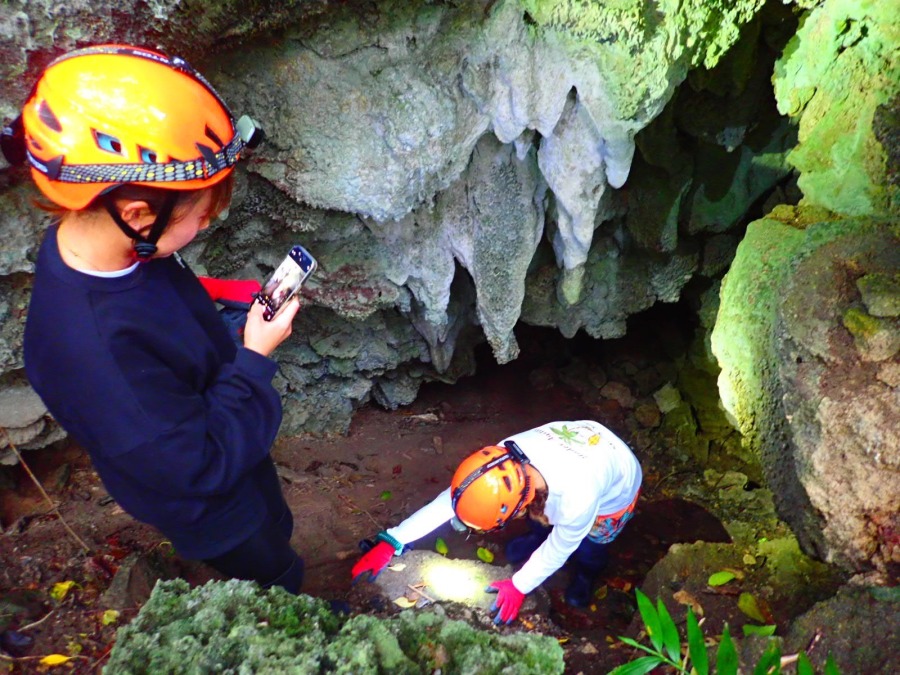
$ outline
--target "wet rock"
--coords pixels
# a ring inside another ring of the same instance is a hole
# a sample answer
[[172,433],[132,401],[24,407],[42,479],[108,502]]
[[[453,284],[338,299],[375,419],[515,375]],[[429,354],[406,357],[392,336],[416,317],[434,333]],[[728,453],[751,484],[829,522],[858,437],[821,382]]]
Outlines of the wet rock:
[[608,382],[601,390],[601,394],[606,397],[615,400],[624,408],[632,409],[635,404],[635,398],[628,386],[619,382]]
[[[698,605],[706,619],[705,635],[719,635],[727,621],[733,635],[739,634],[740,627],[748,623],[757,623],[740,609],[737,601],[740,593],[750,593],[762,607],[779,607],[777,621],[786,622],[805,611],[815,603],[831,596],[842,581],[830,568],[809,558],[800,551],[794,538],[756,543],[750,542],[673,544],[663,559],[649,571],[641,588],[653,600],[662,599],[676,622],[682,622],[690,605],[696,612]],[[708,583],[711,574],[726,570],[735,573],[735,578],[723,586],[711,587]],[[746,566],[743,559],[748,552],[754,554],[754,560],[765,559],[764,565]],[[643,627],[640,616],[636,615],[628,631],[629,636],[635,634]]]
[[[856,281],[865,275],[894,274],[900,266],[900,232],[895,224],[870,219],[816,221],[802,229],[772,219],[752,222],[722,285],[721,304],[712,338],[713,349],[722,369],[718,381],[723,403],[749,452],[758,457],[781,516],[791,526],[806,552],[837,563],[852,573],[876,570],[886,578],[897,547],[891,534],[900,527],[900,409],[897,389],[878,376],[893,372],[881,363],[864,359],[843,319],[853,309],[859,312],[863,302]],[[794,209],[791,218],[804,216],[804,209]]]
[[855,345],[863,361],[883,361],[892,358],[900,349],[900,320],[883,318],[876,316],[872,316],[857,308],[852,308],[844,314],[842,322],[853,337]]
[[857,287],[860,293],[862,301],[871,315],[878,317],[900,317],[900,274],[876,273],[862,276],[857,282]]
[[[484,590],[491,582],[510,578],[513,573],[512,567],[488,565],[477,560],[452,559],[430,551],[412,550],[407,552],[381,573],[374,583],[381,595],[392,603],[401,598],[406,598],[399,607],[414,605],[422,597],[438,603],[453,602],[475,609],[488,610],[496,598],[496,594],[488,594]],[[549,599],[544,590],[539,588],[526,596],[522,612],[546,611],[549,605]],[[416,592],[413,588],[419,588],[421,593]]]
[[33,389],[25,383],[11,385],[6,388],[0,387],[0,426],[4,430],[0,435],[0,464],[16,464],[18,459],[10,447],[10,443],[20,450],[31,449],[39,439],[55,438],[65,435],[57,425],[49,419],[46,407]]
[[900,642],[900,604],[896,588],[844,586],[832,597],[816,604],[793,623],[784,639],[784,653],[805,651],[817,673],[824,671],[827,658],[831,656],[842,673],[890,674],[897,672],[897,646]]
[[661,413],[665,414],[675,410],[682,402],[681,392],[669,382],[655,392],[653,396]]
[[896,389],[900,389],[900,363],[894,362],[882,364],[875,376],[879,379],[878,380],[891,387]]
[[164,559],[157,552],[147,554],[133,554],[122,560],[108,588],[100,598],[100,605],[106,608],[121,610],[142,606],[150,596],[158,580],[169,580],[177,577],[178,573],[173,563]]
[[9,429],[23,429],[35,424],[47,413],[46,407],[33,389],[25,383],[17,386],[10,386],[0,390],[0,426]]
[[657,404],[645,403],[638,406],[635,410],[635,417],[642,426],[649,428],[654,428],[659,426],[661,422],[661,414]]

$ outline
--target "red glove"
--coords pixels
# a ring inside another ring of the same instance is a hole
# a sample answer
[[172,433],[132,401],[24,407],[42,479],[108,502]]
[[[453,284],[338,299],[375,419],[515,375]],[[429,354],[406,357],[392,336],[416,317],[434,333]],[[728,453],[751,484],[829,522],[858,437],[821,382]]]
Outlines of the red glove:
[[502,622],[509,624],[517,617],[520,609],[525,597],[525,595],[518,590],[511,579],[506,579],[494,582],[485,589],[485,592],[492,593],[498,593],[497,598],[492,605],[489,611],[492,613],[496,611],[497,613],[493,621],[494,625]]
[[387,565],[396,552],[395,547],[384,541],[378,541],[354,566],[351,572],[352,580],[353,584],[363,578],[368,581],[374,581]]
[[252,303],[257,292],[261,290],[261,284],[255,280],[235,280],[219,279],[210,277],[198,276],[199,280],[213,301],[225,300],[244,303]]

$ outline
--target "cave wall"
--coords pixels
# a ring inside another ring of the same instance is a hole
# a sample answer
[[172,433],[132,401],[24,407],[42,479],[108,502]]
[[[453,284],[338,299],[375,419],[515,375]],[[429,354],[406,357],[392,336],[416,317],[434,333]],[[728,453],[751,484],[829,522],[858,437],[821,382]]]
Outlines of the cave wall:
[[900,562],[900,437],[900,391],[897,373],[900,366],[900,257],[896,127],[900,86],[896,14],[900,4],[827,0],[806,14],[775,66],[773,80],[779,109],[797,122],[798,142],[787,157],[796,170],[802,197],[798,206],[777,205],[762,219],[750,223],[722,285],[720,306],[711,345],[720,365],[719,388],[723,404],[741,434],[745,451],[760,458],[781,517],[792,526],[805,550],[867,580],[882,583],[896,580]]
[[[147,2],[13,0],[0,6],[0,115],[12,119],[42,67],[68,49],[104,41],[135,42],[185,56],[208,76],[238,114],[250,113],[266,126],[270,140],[239,170],[237,191],[227,218],[185,252],[197,272],[262,279],[296,241],[308,246],[320,261],[292,338],[278,353],[286,433],[346,431],[356,407],[373,399],[389,409],[411,402],[425,380],[451,381],[473,370],[473,347],[485,340],[500,364],[517,357],[514,327],[519,321],[599,338],[622,337],[628,317],[659,302],[675,302],[692,286],[709,289],[703,305],[718,308],[710,343],[694,366],[719,375],[722,403],[742,438],[742,462],[761,462],[781,511],[808,550],[857,571],[887,573],[898,562],[896,493],[889,490],[883,509],[837,479],[823,440],[838,434],[863,478],[876,468],[896,477],[896,386],[895,262],[873,255],[837,256],[843,269],[857,269],[828,306],[836,308],[828,326],[848,349],[840,358],[821,354],[805,340],[812,316],[798,324],[789,299],[810,291],[804,277],[836,265],[830,233],[892,247],[897,215],[898,3],[844,0],[584,3],[519,0],[440,2]],[[21,343],[34,257],[47,219],[34,209],[27,173],[0,163],[0,423],[20,449],[40,448],[63,436],[23,378]],[[806,385],[855,362],[854,399],[878,401],[858,408]],[[795,366],[808,350],[818,367],[804,373]]]
[[[270,141],[239,171],[238,189],[227,219],[185,254],[198,271],[225,276],[262,278],[296,240],[306,244],[321,262],[292,342],[280,348],[280,386],[286,403],[284,433],[344,431],[356,406],[373,399],[390,408],[411,402],[423,380],[452,380],[472,370],[474,344],[486,340],[500,363],[518,355],[513,328],[519,320],[599,337],[621,337],[628,316],[659,301],[674,302],[693,275],[720,273],[738,239],[728,233],[751,202],[790,172],[783,159],[794,138],[765,99],[756,102],[750,92],[768,77],[775,54],[762,37],[791,19],[791,9],[762,11],[762,1],[685,3],[656,11],[637,3],[616,6],[506,1],[498,2],[257,4],[243,13],[218,3],[6,3],[0,45],[6,54],[2,107],[8,118],[24,98],[23,83],[59,52],[99,40],[127,40],[175,51],[195,60],[238,114],[251,113],[268,129]],[[14,392],[18,414],[5,425],[54,432],[53,422],[41,418],[21,376],[21,336],[34,254],[45,222],[30,205],[31,188],[22,170],[5,169],[0,200],[4,295],[0,326],[3,388]],[[753,102],[729,108],[734,113],[697,121],[690,111],[702,108],[704,99],[730,100],[737,96]],[[720,174],[710,169],[718,154],[728,154],[739,191],[723,191]],[[678,163],[662,155],[650,137],[635,154],[645,130],[677,146]],[[696,202],[706,213],[684,233],[678,226]],[[47,437],[22,435],[22,448],[40,447]],[[760,134],[748,120],[748,111],[765,113]],[[734,58],[728,50],[736,43],[746,44]],[[689,72],[704,72],[686,87]]]

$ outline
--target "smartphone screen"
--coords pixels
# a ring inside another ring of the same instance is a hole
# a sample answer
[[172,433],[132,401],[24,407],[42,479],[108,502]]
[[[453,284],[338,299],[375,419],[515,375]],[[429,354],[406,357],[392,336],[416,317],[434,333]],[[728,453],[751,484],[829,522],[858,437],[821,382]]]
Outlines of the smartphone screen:
[[257,298],[265,307],[263,314],[264,320],[270,321],[287,301],[295,295],[305,281],[315,270],[317,266],[316,261],[303,246],[297,245],[290,250],[288,255],[273,273],[263,287]]

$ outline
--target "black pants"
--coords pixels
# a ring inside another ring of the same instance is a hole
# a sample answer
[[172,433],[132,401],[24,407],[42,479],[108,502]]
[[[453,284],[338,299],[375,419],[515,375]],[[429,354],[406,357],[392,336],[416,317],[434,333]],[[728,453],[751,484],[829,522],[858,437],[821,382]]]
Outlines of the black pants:
[[260,528],[245,541],[221,555],[204,561],[222,574],[230,578],[253,580],[265,588],[280,586],[294,594],[300,591],[304,575],[304,561],[291,547],[290,540],[293,530],[293,517],[283,497],[274,467],[270,461],[271,470],[265,470],[259,479],[261,490],[267,499],[267,515]]
[[[568,563],[584,573],[594,576],[603,570],[608,562],[608,548],[609,544],[594,542],[586,537],[581,542],[578,547],[569,557]],[[533,532],[541,534],[546,538],[552,529],[529,518],[529,526]]]

